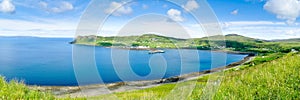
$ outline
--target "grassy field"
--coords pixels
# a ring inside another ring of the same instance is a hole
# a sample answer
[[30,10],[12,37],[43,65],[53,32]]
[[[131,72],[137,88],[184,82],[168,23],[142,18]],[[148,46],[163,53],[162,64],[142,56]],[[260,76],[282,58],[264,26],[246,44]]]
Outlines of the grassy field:
[[[215,94],[212,98],[217,100],[222,99],[234,100],[255,99],[285,99],[289,100],[294,99],[300,99],[300,59],[300,55],[295,53],[290,53],[280,58],[273,58],[276,60],[263,62],[259,64],[249,67],[249,63],[245,65],[240,68],[236,68],[226,71],[223,78],[220,86],[217,90]],[[141,90],[125,92],[117,93],[108,95],[104,95],[96,97],[92,97],[91,99],[108,99],[117,98],[127,100],[147,100],[176,99],[181,99],[186,97],[191,100],[197,100],[203,97],[201,95],[207,91],[203,91],[203,89],[207,83],[208,77],[214,76],[214,73],[210,76],[205,76],[198,79],[186,82],[175,84],[167,84],[152,88]],[[187,93],[183,92],[190,88],[194,89],[191,93],[187,92]],[[252,61],[262,60],[261,58],[256,58],[258,59]]]

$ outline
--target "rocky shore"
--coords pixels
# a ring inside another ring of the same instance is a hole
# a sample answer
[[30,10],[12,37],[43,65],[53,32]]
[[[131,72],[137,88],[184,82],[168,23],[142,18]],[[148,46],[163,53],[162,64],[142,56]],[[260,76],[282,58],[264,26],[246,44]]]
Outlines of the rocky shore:
[[141,81],[122,82],[107,84],[101,84],[82,86],[28,86],[32,89],[34,89],[40,91],[46,91],[51,92],[57,96],[58,97],[63,97],[67,96],[76,97],[86,97],[95,96],[103,94],[108,94],[116,92],[120,92],[127,91],[136,90],[148,88],[161,85],[164,84],[170,84],[178,82],[182,82],[190,80],[195,79],[201,76],[210,74],[216,72],[236,67],[247,62],[251,60],[254,56],[253,54],[247,54],[249,55],[242,60],[238,62],[233,63],[223,67],[217,68],[211,70],[207,70],[205,71],[192,73],[168,78],[155,80]]

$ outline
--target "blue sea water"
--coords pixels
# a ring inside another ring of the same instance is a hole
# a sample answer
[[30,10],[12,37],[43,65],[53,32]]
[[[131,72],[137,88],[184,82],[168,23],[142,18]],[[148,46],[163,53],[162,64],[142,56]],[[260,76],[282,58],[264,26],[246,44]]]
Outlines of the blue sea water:
[[[165,49],[165,53],[159,54],[148,54],[148,51],[127,50],[88,46],[78,45],[72,45],[68,43],[73,40],[70,38],[47,38],[25,37],[0,37],[0,75],[5,77],[8,80],[16,79],[23,80],[25,84],[34,85],[59,86],[72,86],[82,84],[112,83],[115,82],[126,81],[147,80],[164,78],[188,73],[201,71],[224,66],[241,60],[248,55],[230,54],[219,52],[215,52],[196,50],[187,50]],[[84,58],[76,58],[76,62],[74,66],[73,62],[73,48],[79,52],[85,54],[85,51],[95,50],[95,55],[89,58],[95,58],[95,62],[96,68],[91,68],[92,64],[84,64],[90,59]],[[95,78],[93,71],[100,75],[101,80]],[[227,59],[222,64],[222,60],[219,56],[223,56]]]

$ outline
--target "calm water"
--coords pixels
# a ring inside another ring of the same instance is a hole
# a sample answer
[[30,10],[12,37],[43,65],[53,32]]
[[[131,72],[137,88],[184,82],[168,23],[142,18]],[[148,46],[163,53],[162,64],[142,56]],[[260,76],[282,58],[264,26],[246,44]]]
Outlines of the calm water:
[[[149,79],[158,79],[164,77],[169,77],[192,72],[196,72],[200,70],[206,70],[212,67],[220,67],[243,59],[247,55],[227,54],[227,58],[226,63],[216,63],[212,64],[212,55],[217,57],[225,54],[226,53],[193,50],[184,50],[180,51],[176,50],[165,50],[167,53],[161,54],[148,55],[148,51],[141,51],[112,49],[100,47],[93,48],[89,46],[71,45],[67,43],[73,40],[71,39],[44,38],[22,37],[0,37],[0,75],[5,76],[8,80],[15,79],[24,80],[26,84],[35,85],[61,85],[65,86],[78,85],[75,75],[72,59],[72,46],[78,50],[81,51],[95,50],[95,56],[97,69],[90,71],[88,64],[84,64],[87,59],[83,58],[79,61],[76,62],[83,65],[77,65],[76,70],[86,74],[84,74],[84,84],[103,83],[93,77],[95,76],[88,76],[93,72],[97,72],[105,83],[124,81],[129,81]],[[130,73],[133,73],[141,77],[132,77]],[[200,59],[197,59],[197,55],[199,55]],[[124,56],[128,53],[128,57]],[[179,55],[183,52],[184,55]],[[218,62],[218,59],[213,60]],[[114,53],[113,56],[110,54]]]

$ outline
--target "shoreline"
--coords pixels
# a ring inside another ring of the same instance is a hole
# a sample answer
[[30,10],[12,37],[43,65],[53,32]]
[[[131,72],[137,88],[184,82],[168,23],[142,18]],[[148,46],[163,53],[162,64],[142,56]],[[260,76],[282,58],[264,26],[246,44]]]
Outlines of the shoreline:
[[117,49],[130,50],[143,51],[152,50],[167,49],[172,50],[176,49],[187,50],[197,50],[206,51],[217,52],[221,52],[230,54],[234,54],[249,55],[254,56],[257,54],[253,52],[249,52],[235,51],[225,50],[219,49],[213,50],[215,49],[209,50],[203,49],[203,50],[195,48],[137,48],[121,47],[116,47],[112,46],[108,47],[103,46],[99,46],[91,44],[78,44],[74,43],[76,44],[71,44],[74,45],[86,46],[101,47],[106,48]]
[[[27,86],[30,88],[34,90],[42,91],[46,92],[50,92],[57,96],[58,97],[64,97],[68,96],[73,97],[87,97],[96,96],[100,95],[113,93],[117,92],[121,92],[128,91],[144,89],[162,85],[165,84],[171,84],[179,82],[183,82],[199,78],[199,77],[207,75],[224,70],[225,70],[237,67],[247,62],[251,61],[253,57],[256,57],[254,55],[248,54],[243,60],[229,64],[229,65],[204,71],[191,73],[178,76],[175,76],[167,78],[154,80],[134,81],[125,82],[121,82],[105,84],[97,84],[82,86]],[[219,52],[221,51],[216,51]]]

